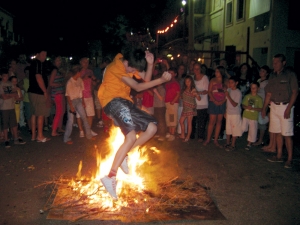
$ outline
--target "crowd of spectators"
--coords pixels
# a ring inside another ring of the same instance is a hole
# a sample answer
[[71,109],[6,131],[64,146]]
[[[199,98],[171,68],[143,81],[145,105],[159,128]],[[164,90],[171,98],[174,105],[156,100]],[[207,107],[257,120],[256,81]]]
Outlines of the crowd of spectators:
[[[139,93],[132,91],[131,96],[138,107],[155,117],[158,122],[158,130],[155,136],[160,141],[173,141],[178,138],[185,142],[196,141],[206,146],[213,140],[214,145],[227,151],[236,150],[236,143],[244,132],[248,132],[246,150],[250,150],[256,146],[261,146],[263,151],[274,153],[274,157],[267,159],[271,162],[283,162],[282,155],[284,143],[289,154],[284,167],[291,168],[293,145],[293,111],[298,92],[298,84],[297,77],[291,69],[285,68],[286,60],[285,55],[279,54],[274,56],[272,70],[267,65],[251,67],[248,62],[229,68],[225,59],[215,59],[210,67],[193,59],[189,60],[185,59],[179,63],[157,58],[153,70],[153,79],[158,78],[167,70],[172,76],[171,81]],[[103,112],[97,94],[102,81],[105,68],[111,61],[107,56],[100,65],[92,65],[88,57],[81,58],[77,64],[72,65],[60,56],[54,56],[51,60],[47,60],[47,51],[40,49],[33,60],[27,60],[25,55],[19,55],[18,59],[12,59],[7,67],[1,69],[0,96],[0,134],[6,148],[11,148],[11,142],[18,145],[27,143],[21,137],[21,130],[27,130],[31,135],[31,141],[44,142],[50,141],[51,137],[62,136],[65,144],[73,144],[71,137],[73,127],[78,127],[78,137],[85,137],[89,139],[95,139],[97,133],[92,130],[92,126],[103,127],[107,132],[112,121]],[[46,130],[52,131],[48,138],[44,134]],[[226,139],[226,144],[219,144],[221,139]]]

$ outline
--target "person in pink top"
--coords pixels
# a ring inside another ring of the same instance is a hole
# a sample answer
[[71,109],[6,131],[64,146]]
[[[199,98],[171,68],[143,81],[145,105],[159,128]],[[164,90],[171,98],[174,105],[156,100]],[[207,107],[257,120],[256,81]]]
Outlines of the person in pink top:
[[154,105],[153,107],[154,101],[154,92],[152,87],[151,89],[149,89],[143,92],[142,106],[142,110],[150,114],[151,115],[155,114],[154,113]]
[[206,145],[210,142],[213,131],[214,129],[214,144],[218,147],[222,148],[222,147],[218,142],[218,138],[220,133],[222,121],[224,114],[226,110],[226,98],[225,91],[227,87],[225,84],[225,68],[222,66],[218,66],[215,71],[215,77],[211,79],[208,89],[209,102],[208,106],[209,122],[207,130],[207,137],[205,143],[204,141],[204,145]]
[[[81,57],[80,63],[81,69],[80,74],[81,72],[81,77],[83,81],[84,85],[83,96],[88,123],[89,123],[90,127],[92,127],[93,117],[94,119],[95,113],[94,102],[93,89],[93,85],[94,85],[96,81],[96,77],[95,77],[93,72],[89,67],[89,59],[86,57],[82,58]],[[78,124],[80,131],[80,137],[84,137],[84,131],[83,133],[82,123],[80,119],[77,119]],[[93,136],[97,135],[96,133],[92,131]]]
[[168,71],[172,76],[171,80],[167,83],[165,84],[166,94],[165,98],[166,108],[166,123],[168,128],[168,132],[166,135],[166,139],[167,137],[168,141],[173,141],[175,138],[175,131],[177,126],[178,120],[178,106],[180,94],[180,85],[176,78],[177,74],[177,69],[175,68],[169,68]]

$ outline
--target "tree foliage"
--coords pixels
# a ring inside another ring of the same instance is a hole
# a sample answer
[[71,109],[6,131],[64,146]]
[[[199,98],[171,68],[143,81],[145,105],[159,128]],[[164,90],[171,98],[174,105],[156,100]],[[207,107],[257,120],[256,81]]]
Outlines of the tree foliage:
[[107,54],[112,52],[115,53],[119,52],[122,47],[126,42],[126,32],[128,31],[129,27],[129,22],[127,18],[123,15],[118,15],[115,19],[110,21],[106,24],[103,27],[105,31],[105,36],[103,39],[103,43],[105,43],[103,46],[103,50],[104,54]]

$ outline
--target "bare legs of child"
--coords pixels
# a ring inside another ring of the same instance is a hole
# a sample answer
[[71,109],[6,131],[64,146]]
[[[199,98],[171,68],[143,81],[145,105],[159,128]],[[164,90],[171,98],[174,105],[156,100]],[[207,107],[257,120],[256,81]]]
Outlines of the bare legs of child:
[[185,121],[187,118],[187,134],[185,138],[184,133],[185,132],[181,132],[180,138],[183,139],[183,142],[188,142],[190,138],[192,131],[192,122],[193,116],[182,116],[179,121],[181,128],[181,130],[185,130]]
[[218,147],[222,148],[222,146],[218,143],[218,139],[220,132],[222,123],[223,115],[224,114],[210,114],[209,117],[209,122],[207,132],[207,138],[205,142],[202,144],[205,146],[210,142],[212,135],[214,127],[215,127],[214,138],[214,144]]

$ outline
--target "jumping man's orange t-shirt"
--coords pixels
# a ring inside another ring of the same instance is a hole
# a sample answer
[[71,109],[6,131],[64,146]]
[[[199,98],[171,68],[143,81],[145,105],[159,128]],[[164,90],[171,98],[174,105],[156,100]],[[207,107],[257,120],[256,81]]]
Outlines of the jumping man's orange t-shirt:
[[113,99],[116,98],[121,98],[126,99],[133,102],[133,101],[130,96],[130,94],[131,88],[122,81],[122,77],[128,77],[132,78],[134,76],[138,78],[139,78],[138,71],[134,73],[126,73],[126,70],[122,60],[123,56],[121,53],[117,54],[113,61],[106,67],[105,72],[103,76],[103,81],[98,91],[98,96],[101,106],[104,107]]

